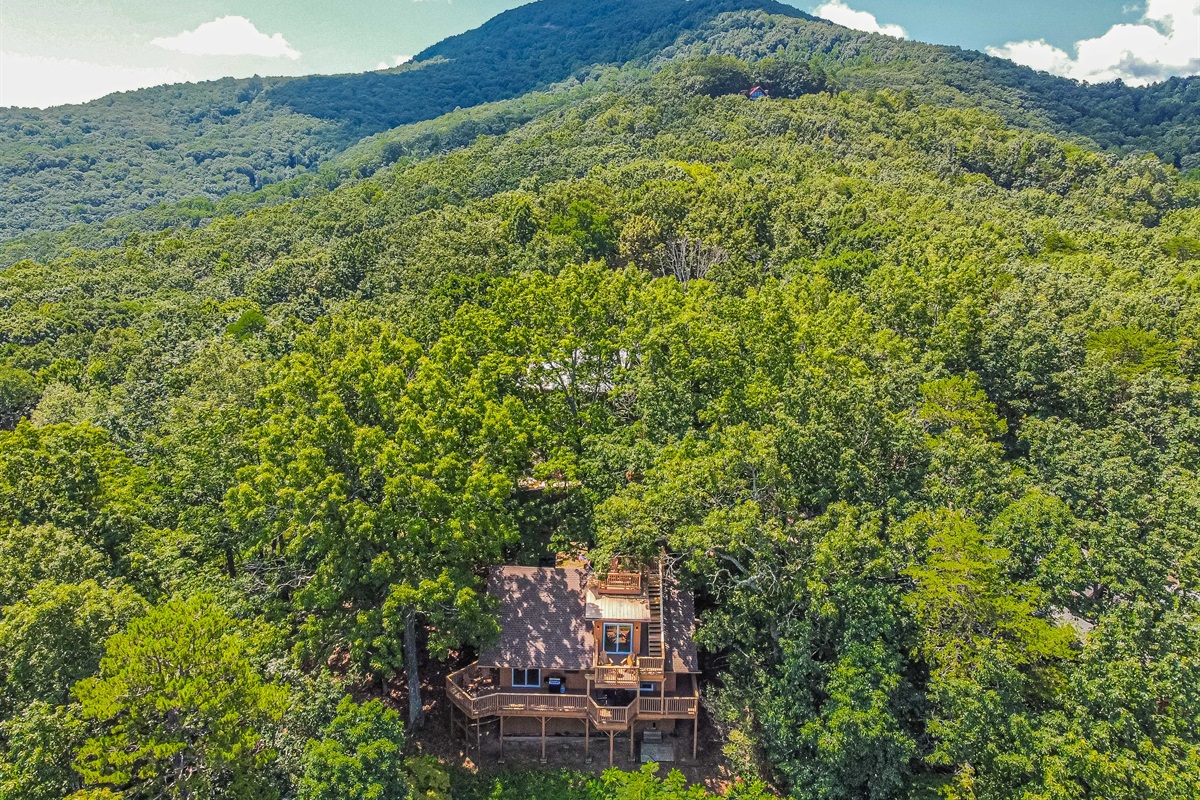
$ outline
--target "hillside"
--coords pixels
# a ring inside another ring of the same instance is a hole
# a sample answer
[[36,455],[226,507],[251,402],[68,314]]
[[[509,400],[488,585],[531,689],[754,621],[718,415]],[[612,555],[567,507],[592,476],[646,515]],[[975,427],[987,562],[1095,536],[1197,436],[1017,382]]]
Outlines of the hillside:
[[88,104],[45,110],[0,110],[0,240],[81,223],[94,223],[136,210],[190,198],[215,200],[318,169],[321,163],[366,136],[409,123],[432,119],[455,109],[513,97],[556,83],[598,63],[618,63],[648,57],[673,41],[681,32],[699,27],[724,11],[763,7],[774,13],[802,15],[797,9],[768,0],[621,0],[581,4],[574,0],[546,0],[503,13],[480,28],[433,46],[399,69],[353,75],[282,79],[226,80],[194,85],[177,85],[115,95]]
[[1128,152],[1153,152],[1178,169],[1188,170],[1200,167],[1200,78],[1176,78],[1140,89],[1117,83],[1094,85],[1063,79],[974,51],[893,39],[811,21],[745,13],[722,17],[682,36],[662,57],[717,52],[752,60],[784,52],[795,58],[813,59],[829,71],[835,85],[845,89],[887,89],[913,92],[921,101],[947,106],[984,108],[1015,126],[1052,132],[1065,137],[1085,137],[1101,147]]
[[[431,661],[469,657],[496,634],[481,577],[496,563],[536,563],[554,548],[589,547],[593,557],[667,553],[698,601],[708,715],[725,748],[707,755],[737,777],[730,798],[911,798],[1168,800],[1200,793],[1200,523],[1200,186],[1152,157],[1097,151],[979,110],[922,103],[916,90],[819,91],[819,63],[679,56],[658,70],[629,69],[590,89],[528,101],[546,108],[442,154],[417,139],[378,140],[362,154],[365,172],[316,195],[219,217],[204,227],[132,235],[120,246],[19,263],[0,275],[0,653],[13,668],[0,672],[0,794],[29,800],[172,796],[342,798],[371,781],[404,798],[409,786],[471,786],[469,797],[702,798],[705,793],[641,776],[441,782],[439,767],[398,757],[415,732],[395,715]],[[759,77],[797,88],[794,98],[752,102],[735,91]],[[871,66],[846,55],[845,80],[869,80]],[[523,491],[529,477],[562,483],[561,493]],[[792,24],[751,15],[748,25]]]
[[1119,85],[1087,86],[1036,72],[982,54],[858,33],[809,17],[790,6],[763,0],[617,0],[582,4],[575,0],[543,0],[500,15],[482,27],[432,46],[402,69],[356,75],[234,81],[165,87],[113,96],[84,105],[45,110],[0,110],[0,240],[105,221],[135,211],[191,199],[207,203],[315,172],[364,137],[468,107],[514,97],[592,72],[595,64],[655,65],[680,54],[711,51],[758,58],[781,50],[804,61],[813,58],[834,77],[833,87],[909,89],[923,102],[987,108],[1013,125],[1090,139],[1101,146],[1123,151],[1154,152],[1184,171],[1200,164],[1198,81],[1178,80],[1140,90]]

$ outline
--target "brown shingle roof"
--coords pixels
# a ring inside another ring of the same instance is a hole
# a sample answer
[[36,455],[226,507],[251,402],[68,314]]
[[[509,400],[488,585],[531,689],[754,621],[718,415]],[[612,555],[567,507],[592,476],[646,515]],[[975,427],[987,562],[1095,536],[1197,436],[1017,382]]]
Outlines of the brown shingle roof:
[[581,569],[514,567],[494,568],[489,576],[488,592],[501,601],[499,617],[501,633],[497,642],[479,655],[479,665],[492,667],[582,670],[591,668],[594,658],[594,640],[590,624],[585,620],[584,591],[587,573]]
[[694,600],[691,593],[680,589],[674,579],[668,576],[664,590],[663,603],[664,631],[667,648],[667,668],[675,673],[700,672],[696,647],[693,637],[695,626]]

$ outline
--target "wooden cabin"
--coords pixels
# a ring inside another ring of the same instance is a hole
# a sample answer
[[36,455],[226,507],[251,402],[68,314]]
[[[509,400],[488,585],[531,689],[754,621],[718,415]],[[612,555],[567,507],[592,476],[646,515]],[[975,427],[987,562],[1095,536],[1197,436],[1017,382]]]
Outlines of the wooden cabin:
[[488,592],[500,602],[500,637],[481,653],[477,662],[447,677],[447,691],[452,703],[451,731],[461,730],[469,740],[473,726],[476,747],[484,723],[498,722],[501,751],[506,737],[541,736],[543,761],[547,736],[579,736],[589,752],[593,732],[607,737],[610,764],[616,735],[629,736],[631,758],[637,731],[673,732],[679,721],[692,721],[693,758],[698,727],[698,659],[692,637],[695,625],[693,599],[666,573],[660,560],[647,565],[615,560],[604,575],[582,567],[499,567],[489,575]]

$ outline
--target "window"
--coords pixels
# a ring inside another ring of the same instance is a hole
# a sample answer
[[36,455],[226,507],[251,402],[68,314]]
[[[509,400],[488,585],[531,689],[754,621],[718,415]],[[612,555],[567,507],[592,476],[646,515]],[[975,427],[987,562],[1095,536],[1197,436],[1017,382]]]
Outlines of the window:
[[657,689],[657,684],[652,681],[640,681],[640,693],[656,693]]
[[611,655],[630,655],[633,651],[633,625],[628,623],[604,623],[604,652]]
[[512,686],[515,688],[540,688],[541,684],[540,669],[512,669]]

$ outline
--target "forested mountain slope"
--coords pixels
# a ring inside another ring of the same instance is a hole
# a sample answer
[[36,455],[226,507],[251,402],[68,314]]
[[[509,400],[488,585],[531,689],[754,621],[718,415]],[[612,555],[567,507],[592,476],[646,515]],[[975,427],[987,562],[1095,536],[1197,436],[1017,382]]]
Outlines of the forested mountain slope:
[[0,109],[0,239],[98,221],[165,202],[194,198],[214,200],[316,169],[326,159],[369,135],[405,124],[431,119],[459,108],[514,97],[556,83],[598,63],[622,63],[654,54],[684,31],[698,28],[722,12],[751,8],[804,17],[797,9],[769,0],[610,0],[582,3],[577,0],[544,0],[502,14],[478,29],[433,46],[399,69],[351,75],[280,79],[225,80],[193,85],[176,85],[111,96],[88,104],[43,110]]
[[112,96],[89,104],[45,110],[0,110],[0,240],[110,219],[128,212],[193,198],[209,202],[312,172],[363,137],[481,103],[507,99],[588,73],[594,64],[654,64],[681,53],[713,51],[758,58],[785,49],[793,58],[813,59],[833,75],[835,87],[911,89],[925,102],[986,107],[1016,125],[1091,138],[1103,147],[1157,153],[1180,169],[1195,168],[1199,152],[1197,80],[1176,80],[1142,90],[1121,85],[1089,86],[1046,75],[977,53],[855,32],[808,16],[790,6],[768,0],[616,0],[583,3],[578,0],[542,0],[500,15],[482,27],[430,47],[402,69],[356,75],[222,81],[165,87]]
[[463,109],[426,121],[405,125],[362,140],[324,162],[318,171],[301,173],[281,182],[268,184],[254,192],[228,194],[217,200],[194,198],[171,203],[162,203],[137,212],[86,225],[74,225],[62,231],[49,231],[0,242],[0,269],[23,259],[49,260],[78,249],[100,249],[121,244],[132,234],[175,228],[179,230],[204,226],[214,219],[298,198],[319,196],[340,185],[372,175],[383,166],[402,160],[414,160],[468,145],[480,136],[502,134],[531,120],[573,104],[607,86],[626,81],[630,76],[623,71],[601,69],[578,85],[552,87],[548,92],[535,92],[520,98]]
[[[740,797],[762,796],[756,778],[795,798],[904,798],[932,788],[951,798],[1182,798],[1200,793],[1200,336],[1200,219],[1196,183],[1152,158],[1096,152],[978,111],[919,103],[915,93],[858,91],[755,102],[727,91],[763,74],[802,83],[816,75],[804,62],[686,59],[437,157],[403,161],[322,195],[219,219],[204,228],[133,236],[121,247],[14,265],[0,281],[0,628],[0,794],[32,800],[159,796],[337,798],[373,781],[399,796],[437,771],[396,758],[408,732],[375,698],[402,699],[408,666],[474,650],[496,632],[481,580],[490,564],[536,561],[552,545],[626,554],[667,552],[698,599],[710,710]],[[527,475],[577,486],[552,496],[519,488]],[[648,796],[617,781],[598,797]],[[409,623],[421,630],[417,648],[401,645]]]
[[835,86],[846,89],[886,88],[914,92],[922,101],[957,107],[980,107],[1003,117],[1012,125],[1050,131],[1066,136],[1086,136],[1102,147],[1139,152],[1152,152],[1184,171],[1200,167],[1200,78],[1176,78],[1143,88],[1130,87],[1118,82],[1094,85],[1068,80],[973,51],[901,40],[849,30],[838,26],[763,14],[745,13],[724,16],[682,37],[663,56],[716,52],[747,58],[760,58],[781,53],[805,59],[812,58],[827,69]]

